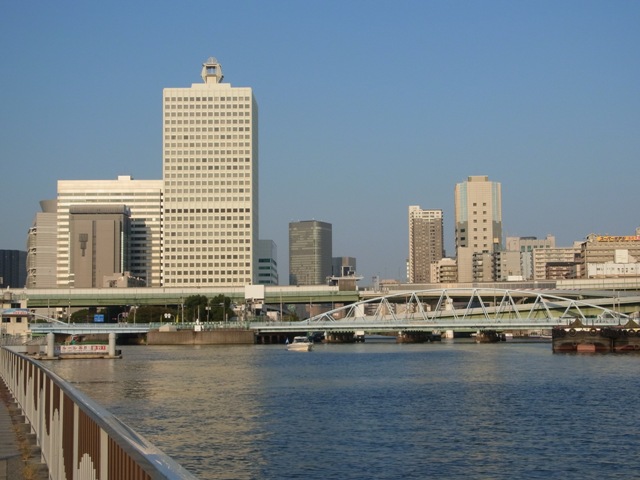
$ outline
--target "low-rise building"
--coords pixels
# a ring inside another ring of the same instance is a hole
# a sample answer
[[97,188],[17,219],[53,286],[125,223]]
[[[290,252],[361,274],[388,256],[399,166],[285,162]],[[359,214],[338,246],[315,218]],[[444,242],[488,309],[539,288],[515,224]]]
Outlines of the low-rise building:
[[522,277],[526,280],[530,280],[534,278],[534,267],[533,250],[538,249],[555,248],[555,237],[549,234],[545,239],[539,239],[536,237],[507,237],[506,242],[506,247],[507,251],[516,251],[520,253],[520,269]]
[[457,263],[455,259],[449,258],[443,258],[437,262],[431,264],[431,272],[430,279],[431,283],[443,283],[452,284],[457,282]]
[[624,236],[596,235],[590,234],[581,245],[580,260],[583,266],[584,278],[632,277],[639,276],[640,268],[640,229],[636,229],[636,235]]
[[575,244],[573,247],[555,248],[535,248],[533,251],[533,280],[544,280],[548,279],[547,263],[568,263],[579,264],[580,248],[579,244]]
[[519,281],[523,279],[521,268],[521,253],[518,251],[502,251],[494,253],[494,281],[508,281],[511,279],[516,279]]

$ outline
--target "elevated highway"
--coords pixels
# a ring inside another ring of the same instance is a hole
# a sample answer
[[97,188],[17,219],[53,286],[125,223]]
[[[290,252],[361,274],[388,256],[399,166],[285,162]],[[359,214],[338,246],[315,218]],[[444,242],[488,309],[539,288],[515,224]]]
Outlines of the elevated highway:
[[[99,288],[95,289],[83,288],[27,289],[12,291],[13,299],[26,308],[39,308],[43,309],[101,307],[117,305],[174,305],[182,305],[189,296],[201,295],[211,298],[220,295],[230,298],[233,303],[242,304],[247,300],[244,287],[211,288],[188,287],[190,288]],[[355,290],[342,291],[332,286],[273,286],[265,288],[265,298],[260,300],[267,304],[291,304],[352,303],[360,300],[360,292]]]
[[[437,291],[444,289],[451,290],[457,289],[468,290],[481,288],[514,291],[538,291],[569,298],[611,298],[619,296],[637,295],[640,290],[640,278],[613,278],[604,279],[489,283],[491,284],[418,285],[402,284],[387,287],[378,291],[366,289],[344,291],[335,286],[265,286],[263,303],[268,305],[317,304],[340,306],[387,295],[403,293],[407,295],[420,291],[424,297],[438,297]],[[56,309],[135,305],[180,306],[190,296],[201,295],[211,298],[220,295],[230,298],[233,303],[241,304],[247,301],[245,287],[163,287],[161,288],[100,288],[94,289],[72,288],[38,289],[14,289],[3,292],[5,298],[25,308]]]

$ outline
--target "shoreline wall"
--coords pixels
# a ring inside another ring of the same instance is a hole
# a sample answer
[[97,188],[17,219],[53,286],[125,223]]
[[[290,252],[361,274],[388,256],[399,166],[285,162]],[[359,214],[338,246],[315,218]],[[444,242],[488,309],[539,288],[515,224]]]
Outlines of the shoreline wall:
[[203,345],[248,344],[256,344],[256,339],[255,334],[252,330],[230,329],[221,330],[203,331],[184,330],[163,332],[157,330],[149,331],[147,335],[147,345]]

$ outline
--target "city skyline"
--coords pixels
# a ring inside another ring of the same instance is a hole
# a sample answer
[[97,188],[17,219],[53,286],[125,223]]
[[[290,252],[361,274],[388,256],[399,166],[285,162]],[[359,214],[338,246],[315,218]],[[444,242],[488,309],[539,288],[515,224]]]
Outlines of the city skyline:
[[[161,89],[200,81],[193,67],[212,54],[223,64],[227,82],[252,88],[260,105],[260,239],[274,239],[281,253],[286,251],[288,222],[316,218],[333,224],[335,256],[355,256],[365,285],[371,277],[404,278],[407,249],[406,207],[410,205],[443,210],[446,255],[453,256],[453,186],[471,175],[486,175],[503,186],[503,236],[555,236],[560,247],[594,234],[630,235],[639,222],[625,211],[639,199],[634,180],[638,172],[640,98],[638,45],[640,5],[620,2],[567,2],[455,4],[439,2],[380,3],[376,9],[360,2],[311,4],[243,2],[190,12],[159,1],[152,9],[129,5],[125,17],[115,5],[8,5],[0,22],[4,49],[0,153],[12,176],[5,176],[0,210],[4,225],[0,248],[25,250],[28,231],[43,199],[55,198],[56,180],[109,180],[125,174],[142,181],[162,178]],[[280,255],[279,276],[288,272],[286,255]],[[207,13],[216,15],[216,31],[208,29]],[[166,35],[168,27],[179,35]]]

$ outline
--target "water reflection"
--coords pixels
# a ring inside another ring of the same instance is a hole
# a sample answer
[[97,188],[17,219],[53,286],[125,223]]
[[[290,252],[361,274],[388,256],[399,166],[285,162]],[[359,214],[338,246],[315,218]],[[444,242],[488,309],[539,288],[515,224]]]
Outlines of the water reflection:
[[[636,397],[637,356],[557,356],[546,344],[493,345],[441,343],[424,345],[369,344],[351,345],[320,345],[311,353],[286,352],[281,346],[123,347],[123,359],[50,362],[56,372],[77,385],[202,479],[359,478],[576,478],[612,478],[617,473],[638,471],[640,464],[633,446],[638,444],[638,421],[619,401]],[[594,436],[594,414],[599,419]]]

